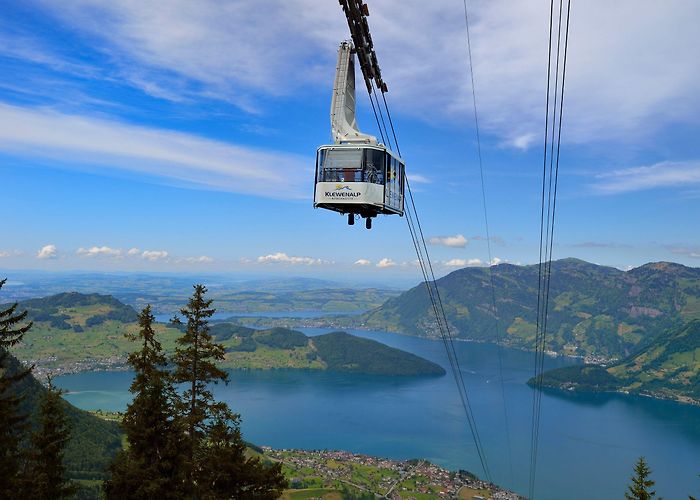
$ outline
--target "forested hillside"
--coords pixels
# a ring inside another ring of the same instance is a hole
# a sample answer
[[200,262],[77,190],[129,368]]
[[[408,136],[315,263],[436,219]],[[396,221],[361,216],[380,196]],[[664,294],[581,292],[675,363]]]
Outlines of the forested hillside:
[[[117,423],[103,420],[75,407],[69,403],[64,401],[64,410],[71,424],[71,438],[66,448],[65,463],[70,477],[77,479],[103,479],[106,475],[107,468],[116,453],[122,448],[122,433]],[[32,374],[17,383],[12,390],[25,396],[21,411],[32,415],[32,424],[36,425],[36,415],[38,407],[46,389]],[[22,368],[19,362],[14,356],[8,356],[6,374],[10,375],[18,372]]]
[[675,328],[661,334],[650,344],[636,353],[608,367],[594,366],[574,366],[545,372],[543,379],[543,386],[569,390],[626,392],[650,395],[657,397],[685,400],[693,400],[700,403],[700,320],[694,320],[679,328]]
[[[575,259],[553,261],[552,268],[547,344],[548,350],[570,355],[592,355],[610,358],[622,358],[650,343],[659,335],[690,320],[700,318],[700,269],[667,262],[652,263],[627,271],[593,264]],[[496,340],[496,316],[500,327],[500,336],[504,344],[521,348],[533,348],[535,335],[538,265],[522,266],[502,264],[492,267],[498,316],[492,308],[489,269],[476,267],[461,269],[441,278],[437,282],[448,319],[458,338],[491,342]],[[432,310],[425,286],[420,284],[360,318],[367,327],[430,337],[437,337]]]

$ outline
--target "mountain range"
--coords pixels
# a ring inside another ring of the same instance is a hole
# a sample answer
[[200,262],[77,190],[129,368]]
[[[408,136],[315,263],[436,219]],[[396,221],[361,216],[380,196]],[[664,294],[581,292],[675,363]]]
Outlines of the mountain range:
[[[670,329],[679,328],[689,321],[700,318],[700,269],[667,262],[650,263],[628,271],[598,265],[575,259],[552,261],[549,314],[547,333],[547,349],[555,353],[610,360],[624,358],[655,341]],[[521,266],[509,264],[501,264],[490,268],[473,267],[457,270],[436,281],[452,332],[457,338],[488,342],[500,341],[503,345],[527,349],[534,348],[536,326],[538,265]],[[433,338],[438,336],[431,304],[424,284],[420,284],[358,318],[366,328],[380,329]],[[496,311],[492,307],[491,271],[493,276]]]

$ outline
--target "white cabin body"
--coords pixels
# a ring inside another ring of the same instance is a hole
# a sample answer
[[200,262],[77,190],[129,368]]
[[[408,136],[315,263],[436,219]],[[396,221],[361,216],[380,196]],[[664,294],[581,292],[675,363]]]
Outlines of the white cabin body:
[[345,214],[357,214],[365,218],[370,218],[380,214],[388,215],[393,214],[403,215],[404,186],[405,170],[403,162],[382,145],[339,144],[341,145],[327,145],[319,147],[317,153],[314,206],[336,211]]

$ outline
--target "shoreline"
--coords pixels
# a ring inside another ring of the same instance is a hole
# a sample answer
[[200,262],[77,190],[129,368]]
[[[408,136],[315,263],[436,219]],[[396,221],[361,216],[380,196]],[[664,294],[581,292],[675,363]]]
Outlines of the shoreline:
[[658,401],[667,401],[680,404],[700,407],[700,401],[688,396],[680,395],[674,395],[659,393],[652,393],[628,391],[623,389],[613,390],[590,390],[578,389],[574,387],[561,385],[543,385],[543,389],[572,394],[604,394],[641,397],[651,399]]
[[[103,372],[118,372],[130,370],[126,364],[126,356],[115,356],[102,360],[84,360],[74,366],[43,367],[36,362],[39,360],[22,361],[23,365],[28,366],[34,364],[33,374],[43,385],[48,375],[57,377],[82,373]],[[268,326],[257,325],[249,327],[257,329],[272,328],[274,323],[290,321],[293,325],[285,328],[319,328],[342,331],[350,330],[383,333],[438,342],[442,339],[432,337],[405,333],[389,330],[376,330],[363,324],[352,326],[339,326],[317,321],[319,318],[274,317],[264,316],[254,317],[246,316],[255,320],[272,320]],[[580,390],[574,387],[558,386],[547,386],[547,388],[567,393],[602,393],[637,396],[695,406],[700,406],[700,400],[680,394],[648,393],[621,390],[605,391]],[[455,341],[486,345],[492,345],[529,353],[534,351],[527,348],[482,340],[463,338],[454,338]],[[545,351],[546,355],[553,358],[564,358],[598,366],[605,367],[609,359],[604,359],[605,363],[599,362],[591,363],[587,362],[588,356],[563,354],[553,351]],[[291,369],[293,370],[328,371],[320,368],[300,368],[278,367],[263,368],[257,367],[245,367],[239,368],[227,367],[224,369],[236,371],[265,371]],[[353,317],[354,314],[336,316],[336,318]],[[230,322],[226,320],[217,320],[216,323]],[[314,327],[307,324],[314,323]]]

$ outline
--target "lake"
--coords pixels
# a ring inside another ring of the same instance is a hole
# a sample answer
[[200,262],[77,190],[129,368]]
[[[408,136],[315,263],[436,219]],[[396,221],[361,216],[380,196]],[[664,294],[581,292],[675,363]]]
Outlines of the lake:
[[[242,415],[242,432],[248,441],[277,448],[338,449],[399,459],[422,457],[451,469],[466,469],[483,476],[452,376],[440,377],[383,377],[325,372],[278,370],[232,372],[230,385],[217,387],[214,394]],[[536,494],[537,499],[602,499],[623,498],[636,459],[643,454],[649,463],[658,494],[668,499],[681,499],[700,492],[700,407],[633,396],[548,392],[543,394]],[[526,495],[528,490],[532,391],[525,383],[532,375],[533,353],[502,348],[503,378],[509,426],[506,433],[496,346],[456,341],[456,347],[483,446],[495,482]],[[124,410],[129,401],[129,372],[99,372],[68,375],[56,379],[57,386],[72,391],[65,397],[79,408],[90,409]],[[385,333],[349,330],[354,334],[409,351],[448,367],[443,342]],[[548,369],[573,363],[570,359],[548,358],[546,364]],[[327,333],[329,329],[300,329],[309,335]]]

